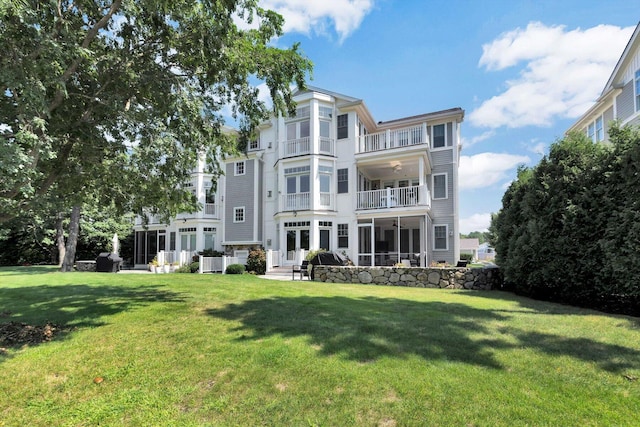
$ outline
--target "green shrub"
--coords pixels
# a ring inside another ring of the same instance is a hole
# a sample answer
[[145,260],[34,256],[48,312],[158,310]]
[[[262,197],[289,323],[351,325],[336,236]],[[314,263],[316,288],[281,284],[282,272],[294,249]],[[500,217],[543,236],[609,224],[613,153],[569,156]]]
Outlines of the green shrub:
[[226,274],[243,274],[245,271],[245,266],[241,264],[230,264],[226,269]]
[[206,249],[204,250],[199,252],[199,256],[200,255],[207,257],[220,257],[224,256],[224,252],[218,251],[211,249]]
[[180,267],[176,269],[175,268],[175,273],[191,273],[191,269],[189,265],[184,265]]
[[460,256],[460,260],[465,260],[470,262],[473,261],[473,255],[471,254],[465,253],[461,253]]
[[266,255],[265,250],[260,249],[250,251],[247,260],[247,271],[259,275],[264,275],[266,272]]
[[312,250],[308,252],[305,258],[305,260],[309,261],[317,255],[318,253],[327,252],[325,249],[318,249],[316,250]]
[[191,273],[197,273],[199,270],[199,262],[193,262],[189,265]]

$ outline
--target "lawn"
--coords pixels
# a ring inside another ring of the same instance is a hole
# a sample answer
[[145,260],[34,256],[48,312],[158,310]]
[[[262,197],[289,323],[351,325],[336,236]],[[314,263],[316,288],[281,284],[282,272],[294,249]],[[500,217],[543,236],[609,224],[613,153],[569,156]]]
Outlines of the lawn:
[[281,282],[251,276],[175,274],[147,275],[92,273],[59,273],[48,267],[0,268],[0,323],[20,322],[38,326],[50,322],[65,327],[51,342],[0,348],[0,426],[199,426],[203,425],[240,426],[423,426],[636,426],[640,412],[640,319],[534,301],[506,293],[328,284],[305,281]]

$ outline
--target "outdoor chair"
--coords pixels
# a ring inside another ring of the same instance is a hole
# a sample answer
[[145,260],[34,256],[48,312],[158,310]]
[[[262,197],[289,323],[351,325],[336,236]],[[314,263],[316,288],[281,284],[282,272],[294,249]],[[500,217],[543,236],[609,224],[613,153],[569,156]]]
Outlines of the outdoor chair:
[[309,262],[308,260],[304,260],[301,265],[294,265],[292,271],[292,280],[295,280],[296,273],[300,275],[300,280],[301,280],[305,277],[309,278],[309,273],[308,268]]

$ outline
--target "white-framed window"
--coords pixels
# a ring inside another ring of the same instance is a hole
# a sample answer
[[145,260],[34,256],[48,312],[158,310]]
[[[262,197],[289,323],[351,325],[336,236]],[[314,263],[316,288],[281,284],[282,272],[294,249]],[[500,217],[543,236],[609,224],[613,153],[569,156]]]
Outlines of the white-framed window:
[[296,122],[289,123],[286,125],[287,139],[288,141],[305,138],[310,136],[310,120],[303,120]]
[[635,91],[635,106],[636,112],[640,110],[640,69],[637,69],[635,73],[634,83]]
[[337,172],[337,183],[338,189],[337,189],[339,194],[348,193],[348,180],[349,170],[348,168],[344,168],[342,169],[338,169]]
[[432,176],[433,200],[441,199],[448,199],[447,179],[448,181],[446,172],[445,174],[435,174]]
[[245,161],[237,161],[239,162],[235,162],[234,171],[234,175],[236,176],[245,175],[245,169],[246,171],[245,165]]
[[260,146],[259,139],[257,139],[249,141],[249,150],[257,150],[259,147]]
[[348,224],[337,224],[338,246],[338,248],[348,248],[349,244],[348,239]]
[[333,114],[333,109],[332,107],[324,106],[319,106],[319,117],[331,119]]
[[195,231],[196,233],[196,227],[186,227],[184,228],[179,228],[181,247],[179,248],[183,251],[196,251],[196,240],[197,242]]
[[245,207],[243,206],[241,207],[234,207],[234,223],[238,223],[245,222]]
[[431,134],[432,138],[432,148],[441,148],[446,147],[446,124],[433,125]]
[[348,134],[348,114],[342,114],[337,116],[337,139],[344,139],[349,137]]
[[433,237],[434,235],[433,244],[433,250],[448,250],[448,225],[434,225],[433,230]]
[[216,232],[216,228],[212,227],[204,227],[203,231],[204,233],[204,249],[215,249]]
[[591,141],[595,142],[599,142],[604,140],[604,123],[603,116],[601,115],[587,125],[587,136]]

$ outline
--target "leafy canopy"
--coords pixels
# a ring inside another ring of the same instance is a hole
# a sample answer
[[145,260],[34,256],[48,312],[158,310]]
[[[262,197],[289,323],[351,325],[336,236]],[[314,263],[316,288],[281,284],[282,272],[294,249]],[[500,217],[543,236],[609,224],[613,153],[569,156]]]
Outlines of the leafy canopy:
[[[0,176],[0,224],[18,215],[42,198],[63,198],[67,206],[81,204],[88,194],[114,204],[121,211],[142,212],[143,206],[153,206],[165,216],[196,208],[195,198],[180,186],[185,182],[198,159],[207,158],[213,174],[221,173],[219,160],[238,149],[238,142],[249,138],[253,129],[270,111],[260,98],[256,83],[266,82],[276,113],[293,111],[292,82],[301,87],[312,66],[295,45],[287,49],[276,48],[268,42],[281,34],[283,21],[276,13],[260,8],[256,0],[58,0],[14,0],[0,5],[0,46],[4,47],[0,60]],[[226,108],[238,119],[240,130],[236,133],[224,128],[223,112]]]

